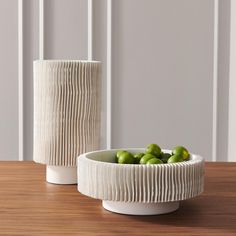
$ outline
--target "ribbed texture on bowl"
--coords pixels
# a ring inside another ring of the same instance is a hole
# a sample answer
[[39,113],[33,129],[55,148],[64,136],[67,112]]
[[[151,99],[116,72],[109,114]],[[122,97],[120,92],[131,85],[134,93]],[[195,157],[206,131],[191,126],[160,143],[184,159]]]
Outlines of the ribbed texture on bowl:
[[58,61],[42,60],[34,62],[34,146],[33,157],[35,162],[43,163],[48,165],[63,166],[76,166],[76,158],[79,154],[90,151],[99,149],[100,128],[101,94],[101,70],[100,72],[101,65],[99,62],[77,61]]
[[201,157],[193,155],[193,160],[185,162],[172,164],[142,165],[124,165],[104,162],[88,159],[85,154],[80,156],[78,159],[78,189],[81,193],[94,198],[113,201],[138,202],[144,202],[148,203],[157,202],[165,202],[183,200],[199,195],[203,191],[204,177],[204,162]]

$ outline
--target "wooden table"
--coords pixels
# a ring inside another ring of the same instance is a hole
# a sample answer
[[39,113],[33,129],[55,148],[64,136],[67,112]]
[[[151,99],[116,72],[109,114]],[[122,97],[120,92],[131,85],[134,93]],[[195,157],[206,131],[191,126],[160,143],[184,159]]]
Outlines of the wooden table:
[[20,235],[24,236],[29,235],[99,235],[103,236],[112,235],[188,235],[236,235],[236,163],[206,163],[205,190],[204,194],[193,199],[182,202],[180,209],[174,213],[156,216],[135,216],[121,215],[109,212],[101,207],[101,201],[84,196],[77,192],[77,186],[73,185],[63,186],[51,184],[45,182],[45,166],[29,162],[0,162],[0,235]]

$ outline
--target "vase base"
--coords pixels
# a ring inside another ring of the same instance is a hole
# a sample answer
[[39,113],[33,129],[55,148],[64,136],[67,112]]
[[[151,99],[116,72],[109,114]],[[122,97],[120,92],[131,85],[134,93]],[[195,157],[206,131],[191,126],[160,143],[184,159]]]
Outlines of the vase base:
[[169,213],[175,211],[179,208],[179,201],[172,202],[156,203],[148,203],[132,202],[128,202],[108,201],[102,201],[102,205],[106,210],[117,213],[131,215],[156,215]]
[[75,167],[56,166],[53,166],[47,165],[46,170],[46,181],[50,183],[57,184],[76,184],[77,182],[77,168]]

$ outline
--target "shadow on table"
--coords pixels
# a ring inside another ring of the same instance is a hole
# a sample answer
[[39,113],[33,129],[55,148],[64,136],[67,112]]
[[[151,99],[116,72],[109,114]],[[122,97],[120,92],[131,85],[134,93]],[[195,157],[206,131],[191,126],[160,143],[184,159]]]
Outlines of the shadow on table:
[[235,207],[232,206],[236,204],[235,196],[230,197],[214,196],[202,196],[194,199],[182,201],[180,207],[177,211],[167,214],[154,216],[126,216],[134,221],[141,222],[148,222],[152,224],[169,226],[168,225],[180,227],[197,227],[211,229],[223,229],[229,232],[236,232],[236,216]]

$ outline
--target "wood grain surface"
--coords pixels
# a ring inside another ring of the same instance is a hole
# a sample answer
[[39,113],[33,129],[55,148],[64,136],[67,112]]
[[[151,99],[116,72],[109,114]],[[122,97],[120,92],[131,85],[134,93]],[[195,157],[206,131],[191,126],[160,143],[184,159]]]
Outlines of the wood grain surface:
[[206,163],[205,184],[205,190],[203,194],[193,199],[187,200],[182,202],[179,210],[170,214],[155,216],[134,216],[122,215],[109,212],[101,207],[101,201],[84,196],[77,192],[77,185],[71,185],[64,186],[51,184],[45,182],[45,166],[31,162],[0,162],[0,235],[20,235],[24,236],[31,235],[89,235],[102,235],[106,236],[111,235],[181,235],[236,235],[236,163]]

